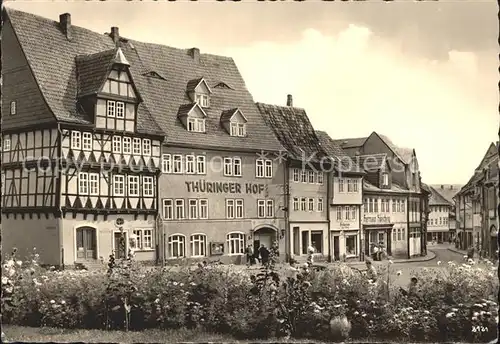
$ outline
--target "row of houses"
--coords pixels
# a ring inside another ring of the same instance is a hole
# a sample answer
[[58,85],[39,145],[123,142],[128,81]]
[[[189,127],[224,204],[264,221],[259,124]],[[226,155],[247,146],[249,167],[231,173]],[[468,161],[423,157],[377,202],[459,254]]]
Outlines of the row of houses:
[[454,198],[456,210],[458,247],[462,249],[467,249],[473,246],[482,256],[492,258],[497,257],[498,249],[498,207],[499,201],[498,196],[499,160],[498,153],[499,145],[497,141],[496,143],[491,143],[482,159],[469,180],[460,190]]
[[313,128],[304,109],[293,106],[292,96],[288,96],[286,106],[255,103],[232,58],[200,53],[199,49],[178,49],[121,37],[116,26],[104,35],[71,24],[71,14],[62,14],[58,22],[16,10],[5,9],[2,35],[2,253],[16,247],[22,256],[36,246],[43,263],[57,265],[92,264],[114,252],[119,257],[134,248],[138,260],[175,262],[179,259],[219,259],[226,262],[241,263],[246,246],[279,243],[280,257],[306,257],[308,246],[314,246],[320,260],[361,260],[372,251],[373,244],[381,244],[393,257],[410,257],[426,254],[430,188],[422,183],[415,150],[399,148],[386,137],[375,132],[364,138],[334,140],[327,133]]

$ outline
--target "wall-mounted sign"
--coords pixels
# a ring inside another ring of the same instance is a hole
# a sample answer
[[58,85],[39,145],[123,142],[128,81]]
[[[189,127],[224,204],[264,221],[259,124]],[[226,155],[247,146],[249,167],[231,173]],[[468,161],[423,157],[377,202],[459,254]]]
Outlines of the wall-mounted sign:
[[350,223],[340,222],[340,229],[349,229],[350,227]]
[[224,251],[224,244],[220,242],[211,242],[210,245],[210,255],[223,255]]
[[248,183],[226,182],[214,182],[202,180],[198,181],[185,181],[188,192],[215,193],[224,193],[239,194],[243,193],[250,194],[260,194],[264,192],[266,188],[267,184]]
[[364,216],[364,222],[365,224],[370,223],[390,223],[391,221],[390,216],[380,215],[380,214],[376,216]]

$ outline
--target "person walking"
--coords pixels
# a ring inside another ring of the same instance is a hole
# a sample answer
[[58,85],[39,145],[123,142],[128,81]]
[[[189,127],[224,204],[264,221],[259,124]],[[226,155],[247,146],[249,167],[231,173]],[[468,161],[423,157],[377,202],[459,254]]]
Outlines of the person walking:
[[246,252],[247,266],[251,266],[255,264],[255,258],[253,248],[254,247],[250,244],[249,244],[246,249]]
[[266,266],[268,265],[270,252],[269,251],[265,246],[264,244],[261,244],[261,246],[259,250],[259,252],[261,259],[262,266]]
[[312,244],[308,246],[307,251],[308,255],[307,258],[307,262],[310,267],[314,262],[314,255],[315,251],[314,242]]

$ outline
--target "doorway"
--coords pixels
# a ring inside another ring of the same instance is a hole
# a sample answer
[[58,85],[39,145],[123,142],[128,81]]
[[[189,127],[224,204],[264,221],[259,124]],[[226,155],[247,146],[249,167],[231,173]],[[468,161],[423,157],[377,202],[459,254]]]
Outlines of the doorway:
[[96,229],[89,227],[83,227],[76,230],[76,245],[77,259],[84,259],[82,260],[91,259],[96,259]]
[[254,249],[257,250],[259,249],[261,245],[263,245],[267,248],[270,249],[274,241],[276,241],[276,231],[270,228],[266,227],[265,228],[261,228],[254,232],[254,236],[253,234],[254,240]]
[[340,260],[340,250],[339,237],[340,236],[337,235],[333,236],[333,247],[334,251],[333,254],[335,262]]
[[120,233],[122,232],[115,232],[114,235],[114,244],[115,258],[120,259],[122,258],[126,258],[127,254],[127,245],[126,232]]

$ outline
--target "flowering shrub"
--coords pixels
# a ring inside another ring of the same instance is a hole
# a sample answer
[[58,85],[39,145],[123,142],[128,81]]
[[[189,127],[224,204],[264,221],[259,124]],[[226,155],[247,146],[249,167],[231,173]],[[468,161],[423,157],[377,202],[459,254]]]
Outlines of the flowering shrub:
[[342,264],[334,265],[329,269],[317,271],[308,266],[296,267],[285,266],[277,267],[271,254],[271,263],[254,274],[214,264],[202,265],[194,270],[184,266],[179,272],[168,269],[146,269],[138,266],[131,255],[124,259],[109,258],[108,272],[68,271],[45,270],[39,267],[36,252],[26,261],[20,262],[14,253],[2,265],[2,322],[19,325],[80,328],[140,330],[148,328],[184,328],[229,333],[241,338],[300,337],[332,341],[373,337],[381,340],[398,337],[403,341],[460,341],[477,342],[495,339],[498,320],[496,297],[498,293],[498,281],[493,274],[495,268],[490,262],[482,265],[449,263],[415,272],[418,282],[417,292],[403,294],[395,283],[401,273],[390,264],[379,266],[377,281],[370,280],[362,273]]

